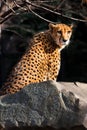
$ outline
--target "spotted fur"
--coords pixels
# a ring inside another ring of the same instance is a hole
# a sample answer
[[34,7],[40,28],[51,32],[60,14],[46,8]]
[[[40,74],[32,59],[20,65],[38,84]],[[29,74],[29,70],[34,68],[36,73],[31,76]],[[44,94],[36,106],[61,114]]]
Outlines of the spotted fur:
[[31,41],[31,42],[28,49],[17,65],[15,66],[7,79],[7,80],[2,87],[0,91],[0,95],[2,95],[10,93],[14,93],[18,91],[24,87],[25,86],[31,83],[38,83],[43,81],[52,80],[56,80],[58,74],[60,69],[60,53],[61,49],[65,47],[69,42],[72,32],[72,27],[64,24],[49,24],[49,30],[48,30],[44,32],[40,32],[40,33],[35,35]]

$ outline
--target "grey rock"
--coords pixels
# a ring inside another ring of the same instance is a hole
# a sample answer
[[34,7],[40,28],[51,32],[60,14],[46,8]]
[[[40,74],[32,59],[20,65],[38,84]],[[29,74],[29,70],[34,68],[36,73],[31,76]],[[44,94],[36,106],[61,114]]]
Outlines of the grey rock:
[[47,81],[47,82],[38,83],[34,84],[31,84],[25,87],[20,91],[14,94],[11,94],[3,96],[0,97],[0,125],[2,128],[17,127],[22,127],[33,126],[44,127],[49,126],[55,128],[69,128],[82,125],[86,128],[87,128],[87,84],[77,82],[76,85],[74,83],[60,82],[51,81]]

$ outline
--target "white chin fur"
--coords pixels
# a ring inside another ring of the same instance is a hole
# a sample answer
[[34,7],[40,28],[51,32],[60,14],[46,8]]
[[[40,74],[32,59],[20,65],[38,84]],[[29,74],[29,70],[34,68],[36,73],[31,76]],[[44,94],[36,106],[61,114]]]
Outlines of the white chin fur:
[[58,50],[60,51],[64,48],[65,48],[66,45],[64,45]]
[[71,40],[67,40],[65,44],[66,45],[68,45],[70,41]]

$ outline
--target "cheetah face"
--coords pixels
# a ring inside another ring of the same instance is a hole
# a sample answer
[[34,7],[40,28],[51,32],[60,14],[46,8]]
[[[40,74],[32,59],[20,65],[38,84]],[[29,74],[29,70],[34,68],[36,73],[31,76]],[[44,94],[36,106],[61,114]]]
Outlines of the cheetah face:
[[66,24],[55,24],[55,25],[53,24],[49,24],[49,27],[51,36],[55,42],[60,48],[61,49],[63,49],[67,44],[68,46],[72,33],[72,26],[64,25]]

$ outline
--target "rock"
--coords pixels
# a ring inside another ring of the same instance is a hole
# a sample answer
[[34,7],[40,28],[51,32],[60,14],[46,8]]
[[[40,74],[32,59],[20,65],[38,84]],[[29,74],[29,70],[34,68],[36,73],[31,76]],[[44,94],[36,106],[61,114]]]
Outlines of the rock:
[[10,128],[19,127],[17,128],[28,127],[41,127],[43,128],[48,126],[54,128],[58,129],[63,128],[71,128],[77,126],[81,126],[81,125],[85,127],[86,130],[87,126],[87,84],[77,82],[75,85],[74,83],[62,82],[49,81],[40,83],[32,84],[31,84],[27,86],[20,91],[14,94],[11,94],[3,96],[0,97],[0,126],[1,128],[5,128],[7,130]]

